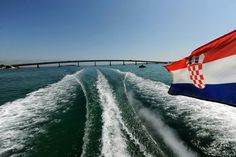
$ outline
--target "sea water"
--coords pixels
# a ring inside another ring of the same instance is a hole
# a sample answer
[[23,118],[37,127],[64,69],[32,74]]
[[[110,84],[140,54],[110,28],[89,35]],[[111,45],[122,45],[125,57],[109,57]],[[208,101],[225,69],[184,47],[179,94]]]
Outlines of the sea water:
[[141,69],[136,65],[118,65],[106,66],[102,65],[95,67],[84,66],[78,67],[74,66],[60,67],[55,67],[29,68],[14,70],[6,70],[0,71],[0,157],[19,157],[23,156],[30,157],[75,157],[79,156],[86,157],[100,157],[184,157],[207,156],[236,156],[236,108],[221,104],[209,102],[181,96],[171,96],[167,93],[172,80],[171,77],[161,64],[148,64],[145,68]]

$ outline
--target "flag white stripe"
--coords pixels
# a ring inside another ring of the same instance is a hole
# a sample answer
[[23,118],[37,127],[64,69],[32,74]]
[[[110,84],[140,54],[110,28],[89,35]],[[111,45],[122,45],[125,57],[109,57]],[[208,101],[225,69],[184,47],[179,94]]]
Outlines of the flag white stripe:
[[[236,55],[234,55],[232,56],[226,57],[222,59],[217,60],[203,64],[203,67],[202,72],[201,72],[201,69],[200,72],[201,73],[203,73],[204,79],[205,84],[221,84],[232,83],[236,83]],[[173,82],[174,84],[181,83],[192,83],[192,81],[190,79],[190,74],[187,68],[182,69],[173,71],[171,71],[171,72],[173,76]]]

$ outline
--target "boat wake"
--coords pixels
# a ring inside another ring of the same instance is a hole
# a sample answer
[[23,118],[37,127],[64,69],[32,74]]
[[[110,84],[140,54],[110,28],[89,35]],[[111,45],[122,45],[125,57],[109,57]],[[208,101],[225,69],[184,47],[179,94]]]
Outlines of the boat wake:
[[34,92],[30,93],[24,98],[18,99],[12,102],[6,103],[0,106],[0,156],[11,156],[11,154],[15,154],[23,152],[27,152],[27,145],[30,145],[30,141],[32,141],[37,135],[46,133],[46,129],[44,129],[45,124],[50,121],[51,122],[56,123],[59,121],[56,119],[52,119],[50,118],[53,113],[60,112],[66,112],[70,106],[64,104],[70,101],[71,97],[75,97],[76,84],[78,83],[74,79],[74,75],[78,75],[80,72],[75,73],[77,74],[69,75],[65,76],[62,80],[56,83],[49,85]]
[[[154,108],[162,109],[175,122],[179,117],[184,118],[184,123],[189,129],[195,133],[190,142],[204,153],[204,154],[212,156],[236,156],[236,140],[235,136],[236,130],[236,109],[227,105],[199,100],[192,98],[180,96],[170,96],[168,93],[169,86],[168,86],[163,83],[154,81],[147,79],[142,78],[132,73],[128,72],[123,72],[115,70],[125,76],[126,75],[127,83],[131,84],[139,94],[143,98],[149,102],[152,106]],[[179,141],[173,141],[176,137],[166,129],[162,130],[160,128],[166,128],[158,115],[158,111],[155,111],[155,115],[148,110],[141,111],[141,113],[148,120],[153,121],[152,125],[156,126],[157,130],[162,136],[164,140],[173,150],[177,155],[182,156],[187,156],[186,152],[189,152],[187,147],[186,149],[181,141],[177,148],[176,146]],[[180,152],[177,150],[184,150],[185,155]],[[207,139],[209,139],[208,143],[203,142]],[[173,143],[177,143],[174,146]]]
[[[48,146],[44,146],[47,140],[36,143],[42,137],[46,138],[50,137],[49,146],[56,143],[72,141],[66,149],[61,154],[65,155],[78,156],[126,157],[133,156],[145,157],[160,156],[174,156],[185,157],[206,156],[236,156],[236,108],[216,103],[209,102],[181,96],[170,96],[168,93],[169,86],[161,82],[151,80],[142,78],[131,72],[123,72],[117,69],[103,68],[99,69],[95,68],[87,68],[71,75],[67,75],[59,81],[37,90],[28,94],[24,97],[11,102],[8,102],[0,106],[0,156],[34,156],[30,153],[38,154],[33,150],[44,149],[42,153],[48,154],[48,147],[56,149],[52,151],[57,152],[60,147]],[[73,131],[79,134],[73,133],[67,136],[67,131]],[[60,128],[60,132],[54,132]]]
[[[125,91],[127,96],[130,104],[133,106],[135,105],[136,107],[137,108],[133,110],[137,110],[139,116],[140,116],[150,123],[154,129],[154,130],[160,134],[164,141],[166,145],[170,147],[175,154],[180,157],[192,157],[197,156],[196,153],[194,153],[186,147],[183,143],[183,141],[181,141],[173,130],[166,125],[158,115],[159,114],[155,114],[147,108],[143,106],[142,102],[139,101],[135,99],[132,92],[128,92],[127,90],[126,83],[126,79],[129,79],[129,73],[124,73],[120,71],[117,72],[125,74],[124,75],[124,83]],[[132,73],[131,73],[133,78],[134,77],[139,78],[139,77]]]
[[112,96],[112,91],[106,79],[100,71],[98,71],[98,74],[97,87],[100,98],[101,104],[103,108],[103,112],[102,114],[103,120],[102,141],[102,156],[109,157],[114,157],[129,156],[128,152],[127,151],[127,146],[125,141],[124,136],[122,133],[121,123],[120,123],[122,120],[119,109],[113,95]]

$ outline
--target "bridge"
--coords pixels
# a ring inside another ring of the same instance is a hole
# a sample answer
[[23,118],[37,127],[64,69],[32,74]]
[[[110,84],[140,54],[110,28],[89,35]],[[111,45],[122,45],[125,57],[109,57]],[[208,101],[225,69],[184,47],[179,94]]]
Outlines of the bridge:
[[127,63],[134,63],[136,66],[138,63],[145,64],[167,64],[171,62],[156,61],[140,60],[68,60],[66,61],[58,61],[44,62],[28,63],[17,64],[13,64],[12,66],[17,67],[30,67],[34,66],[38,68],[41,66],[39,65],[53,65],[57,64],[59,68],[60,67],[64,64],[70,63],[74,63],[78,65],[76,66],[80,66],[80,63],[93,63],[95,67],[96,65],[97,67],[97,63],[100,62],[106,62],[111,66],[114,62],[118,63],[122,63],[124,66]]

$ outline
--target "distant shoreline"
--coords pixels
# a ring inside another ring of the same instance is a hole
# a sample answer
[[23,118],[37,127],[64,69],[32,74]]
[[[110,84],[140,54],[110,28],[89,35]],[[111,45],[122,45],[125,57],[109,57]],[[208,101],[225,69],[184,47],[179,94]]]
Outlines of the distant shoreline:
[[0,66],[0,70],[11,69],[17,69],[19,68],[11,65],[7,65],[1,64]]

